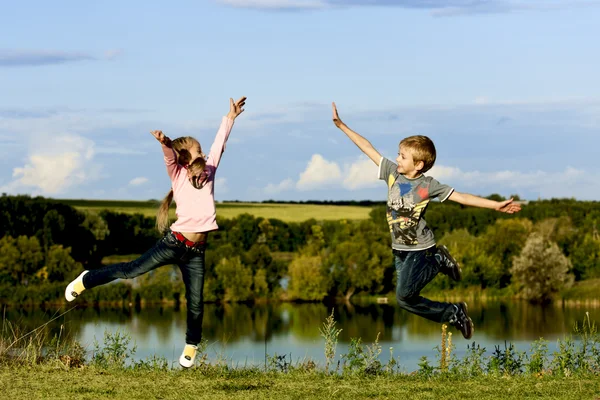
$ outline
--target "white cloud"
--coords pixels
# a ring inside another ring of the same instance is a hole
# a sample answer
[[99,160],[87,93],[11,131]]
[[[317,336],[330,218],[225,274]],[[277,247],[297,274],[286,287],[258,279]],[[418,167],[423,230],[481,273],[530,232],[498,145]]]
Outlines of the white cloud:
[[325,186],[334,185],[340,182],[341,176],[341,171],[337,163],[328,161],[318,154],[314,154],[309,162],[307,167],[304,172],[302,172],[296,186],[298,190],[310,190]]
[[129,185],[134,186],[138,186],[148,182],[149,180],[148,178],[144,177],[136,177],[129,182]]
[[514,193],[535,193],[538,197],[545,198],[597,198],[597,188],[600,184],[600,175],[571,167],[567,167],[561,172],[551,172],[539,170],[526,172],[509,170],[485,172],[477,171],[467,172],[455,167],[435,166],[426,174],[441,182],[453,186],[460,192],[464,191],[474,193],[482,191],[486,193],[512,192],[502,194],[507,195]]
[[362,157],[352,164],[346,164],[342,169],[336,162],[327,160],[319,154],[314,154],[308,163],[306,169],[301,173],[297,182],[289,178],[284,180],[277,184],[268,184],[264,189],[264,193],[269,195],[276,194],[295,188],[302,191],[325,188],[337,188],[341,187],[351,190],[374,187],[378,184],[377,171],[377,166],[368,158]]
[[278,184],[269,184],[265,187],[264,192],[266,194],[270,195],[277,194],[284,191],[288,190],[293,189],[295,185],[293,180],[288,178],[282,181]]
[[344,173],[345,178],[343,182],[343,187],[350,190],[375,187],[380,183],[378,177],[378,168],[371,159],[362,157],[354,163],[345,166]]
[[91,140],[75,135],[61,135],[36,139],[30,149],[25,165],[21,167],[14,167],[12,176],[16,179],[0,188],[0,191],[10,193],[20,193],[27,190],[27,188],[32,188],[36,194],[51,195],[62,193],[68,188],[95,179],[98,175],[99,167],[91,163],[94,156],[94,144]]
[[[457,167],[436,165],[426,175],[431,176],[440,182],[454,187],[457,191],[482,195],[497,193],[505,195],[518,194],[525,198],[566,198],[590,199],[597,198],[600,185],[600,174],[571,167],[567,167],[558,173],[540,170],[532,171],[501,170],[497,171],[464,171]],[[377,188],[380,183],[377,174],[379,169],[370,159],[363,157],[354,162],[341,167],[338,163],[324,159],[320,154],[314,154],[296,183],[291,179],[286,179],[277,184],[269,184],[264,189],[264,193],[270,195],[294,189],[301,191],[327,189],[332,193],[337,190],[353,191],[370,188]]]
[[539,170],[537,171],[525,172],[508,170],[489,172],[482,172],[478,171],[466,172],[454,167],[439,166],[435,166],[426,174],[434,177],[439,181],[443,180],[455,182],[470,186],[496,184],[514,188],[529,187],[539,187],[551,185],[558,185],[562,183],[573,182],[585,180],[591,177],[583,171],[568,166],[564,171],[556,173],[551,173]]

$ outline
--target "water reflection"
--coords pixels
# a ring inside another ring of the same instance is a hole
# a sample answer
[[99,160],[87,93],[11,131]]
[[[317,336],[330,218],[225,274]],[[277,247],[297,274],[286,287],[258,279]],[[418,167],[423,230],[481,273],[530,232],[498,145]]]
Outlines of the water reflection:
[[[205,306],[204,336],[209,342],[209,359],[224,357],[235,365],[254,364],[263,365],[265,356],[265,342],[268,355],[289,354],[293,360],[309,357],[323,365],[323,341],[318,330],[333,309],[338,328],[342,329],[339,336],[338,355],[346,352],[351,338],[361,337],[364,344],[372,343],[378,335],[383,349],[381,361],[389,360],[389,347],[394,347],[394,354],[407,371],[415,370],[420,357],[426,355],[433,361],[437,358],[434,349],[439,343],[440,325],[415,316],[392,306],[383,304],[354,305],[294,304],[285,303],[276,305],[210,304]],[[102,344],[104,331],[114,332],[118,330],[129,333],[137,345],[136,360],[153,355],[163,356],[174,363],[184,343],[185,331],[185,308],[138,308],[77,308],[47,325],[52,335],[58,335],[64,325],[63,334],[74,338],[92,351],[95,339]],[[474,340],[491,353],[495,345],[504,345],[505,341],[513,342],[520,350],[528,350],[531,342],[542,337],[550,341],[551,352],[556,346],[556,339],[571,333],[575,321],[581,322],[587,310],[583,307],[569,307],[558,304],[547,306],[533,306],[523,302],[498,303],[469,303],[470,314],[476,326]],[[56,310],[37,309],[33,310],[4,309],[4,319],[25,333],[42,325],[67,310],[67,307]],[[467,343],[455,330],[454,340],[459,356],[466,350]],[[600,308],[589,309],[592,321],[600,321]],[[2,328],[2,335],[10,335],[10,329]]]

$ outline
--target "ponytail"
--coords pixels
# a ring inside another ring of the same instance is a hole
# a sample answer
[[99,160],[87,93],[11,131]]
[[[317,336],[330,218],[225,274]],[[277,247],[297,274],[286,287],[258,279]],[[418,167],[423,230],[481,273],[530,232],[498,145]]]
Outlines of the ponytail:
[[[194,176],[189,180],[195,188],[202,188],[206,177],[201,175],[206,165],[205,157],[200,157],[194,161],[190,160],[189,148],[193,145],[201,146],[195,138],[188,136],[184,137],[180,137],[172,140],[171,145],[177,156],[177,160],[178,164],[186,165],[192,161],[191,165],[189,167],[193,173]],[[170,205],[173,199],[173,190],[172,188],[161,203],[157,214],[156,223],[156,227],[162,235],[169,227],[169,211]]]
[[173,189],[171,188],[170,192],[166,196],[161,203],[157,216],[156,221],[156,227],[161,234],[167,230],[169,222],[169,210],[173,197]]

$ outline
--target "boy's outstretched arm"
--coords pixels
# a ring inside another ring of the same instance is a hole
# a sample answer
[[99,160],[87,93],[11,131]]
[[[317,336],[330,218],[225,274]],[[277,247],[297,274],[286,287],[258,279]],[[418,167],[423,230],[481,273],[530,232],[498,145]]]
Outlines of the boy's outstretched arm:
[[380,154],[372,145],[369,141],[356,132],[350,129],[347,125],[343,123],[339,117],[335,103],[332,103],[333,116],[333,120],[334,124],[346,134],[378,167],[382,157]]
[[496,201],[487,199],[467,193],[462,193],[454,191],[449,197],[448,199],[464,205],[492,209],[502,212],[511,214],[521,211],[521,206],[517,203],[513,203],[513,198],[503,201]]

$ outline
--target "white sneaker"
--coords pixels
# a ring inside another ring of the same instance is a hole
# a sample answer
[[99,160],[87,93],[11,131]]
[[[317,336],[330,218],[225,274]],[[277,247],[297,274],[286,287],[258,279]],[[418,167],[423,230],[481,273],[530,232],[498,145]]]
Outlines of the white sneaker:
[[188,344],[187,343],[179,359],[179,362],[182,367],[189,368],[193,366],[194,364],[195,359],[197,351],[197,346]]
[[68,302],[71,302],[85,290],[82,279],[84,275],[90,271],[85,270],[66,287],[65,293],[65,297]]

